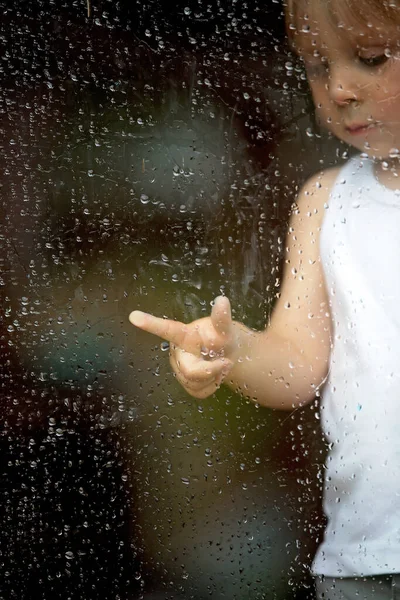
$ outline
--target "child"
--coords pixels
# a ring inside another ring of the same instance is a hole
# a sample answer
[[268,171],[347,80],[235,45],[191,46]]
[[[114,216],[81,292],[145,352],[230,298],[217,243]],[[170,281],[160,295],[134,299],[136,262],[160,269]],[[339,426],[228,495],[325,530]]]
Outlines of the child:
[[322,389],[321,416],[330,451],[326,467],[324,507],[329,523],[313,565],[318,598],[392,598],[400,590],[400,496],[400,368],[400,321],[398,309],[400,295],[400,153],[400,24],[400,0],[295,0],[287,2],[286,13],[289,37],[306,70],[319,122],[342,140],[361,151],[342,168],[323,171],[307,182],[300,194],[292,216],[287,241],[286,267],[280,296],[267,329],[257,333],[232,320],[228,298],[217,297],[210,316],[186,325],[135,311],[129,317],[134,325],[170,341],[170,361],[178,380],[190,394],[200,399],[209,396],[224,382],[260,404],[290,410],[313,399],[318,389]]

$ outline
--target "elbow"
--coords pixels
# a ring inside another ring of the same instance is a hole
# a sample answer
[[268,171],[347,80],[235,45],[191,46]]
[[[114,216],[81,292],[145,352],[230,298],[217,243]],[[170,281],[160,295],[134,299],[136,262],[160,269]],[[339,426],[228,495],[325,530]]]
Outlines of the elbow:
[[255,393],[252,399],[258,405],[279,410],[288,411],[292,411],[307,405],[319,396],[327,377],[328,369],[324,368],[316,372],[311,369],[301,373],[294,371],[286,381],[281,377],[274,381],[273,385],[268,387],[269,392],[267,396],[264,390],[260,390],[260,393]]

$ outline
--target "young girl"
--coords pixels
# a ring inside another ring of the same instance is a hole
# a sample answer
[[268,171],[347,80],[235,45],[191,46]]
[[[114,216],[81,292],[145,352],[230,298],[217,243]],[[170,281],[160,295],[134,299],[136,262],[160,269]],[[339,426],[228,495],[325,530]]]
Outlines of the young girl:
[[400,380],[400,320],[398,308],[400,297],[400,148],[400,0],[294,0],[286,6],[288,35],[306,70],[319,122],[342,140],[354,146],[360,153],[341,169],[332,169],[318,174],[305,184],[292,215],[287,241],[286,267],[280,297],[267,330],[257,333],[232,320],[228,298],[217,297],[210,316],[186,325],[135,311],[129,316],[132,324],[170,341],[170,362],[179,381],[192,396],[205,399],[224,382],[262,405],[289,410],[309,402],[321,387],[322,397],[321,408],[323,428],[331,448],[326,467],[324,507],[329,522],[313,566],[319,598],[394,598],[400,591],[400,516]]

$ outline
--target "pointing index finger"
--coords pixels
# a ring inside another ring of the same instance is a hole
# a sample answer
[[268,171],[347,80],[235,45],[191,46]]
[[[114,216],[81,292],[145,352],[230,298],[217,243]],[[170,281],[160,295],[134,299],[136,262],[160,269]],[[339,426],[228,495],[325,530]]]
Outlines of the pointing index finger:
[[195,348],[185,347],[185,339],[188,339],[187,333],[188,329],[187,325],[178,321],[175,321],[168,319],[159,318],[144,312],[135,310],[129,316],[129,321],[135,326],[141,329],[168,341],[173,344],[182,348],[190,352]]

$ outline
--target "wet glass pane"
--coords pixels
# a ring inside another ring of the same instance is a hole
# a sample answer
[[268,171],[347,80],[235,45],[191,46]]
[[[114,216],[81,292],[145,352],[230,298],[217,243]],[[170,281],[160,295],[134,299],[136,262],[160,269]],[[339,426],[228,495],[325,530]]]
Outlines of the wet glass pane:
[[315,171],[345,158],[346,148],[315,127],[304,71],[286,45],[281,4],[274,1],[195,0],[161,1],[61,0],[1,1],[1,210],[0,214],[1,352],[1,554],[0,587],[3,598],[172,599],[234,598],[284,600],[314,597],[309,569],[324,526],[321,506],[322,468],[326,451],[320,428],[317,402],[292,413],[262,408],[224,387],[204,402],[195,401],[177,384],[169,364],[165,343],[129,325],[128,314],[136,309],[186,322],[208,315],[213,298],[222,293],[230,297],[235,318],[256,329],[265,326],[279,292],[288,217],[299,186]]

